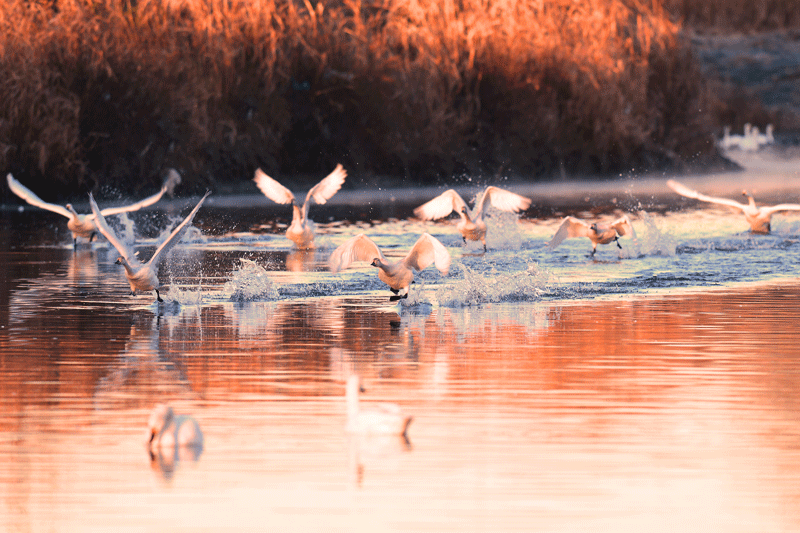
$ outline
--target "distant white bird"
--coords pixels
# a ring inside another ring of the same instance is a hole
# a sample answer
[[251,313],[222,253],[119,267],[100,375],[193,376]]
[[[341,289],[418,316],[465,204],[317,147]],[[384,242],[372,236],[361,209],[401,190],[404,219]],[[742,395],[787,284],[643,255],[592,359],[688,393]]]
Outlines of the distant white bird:
[[108,241],[116,248],[120,255],[115,263],[123,265],[126,277],[131,287],[131,295],[135,295],[136,290],[145,291],[154,290],[158,301],[162,302],[158,289],[161,285],[158,278],[158,266],[168,253],[180,240],[190,225],[194,216],[210,193],[209,190],[184,220],[174,229],[170,235],[156,250],[147,263],[143,264],[136,257],[117,237],[114,231],[109,227],[91,194],[89,195],[91,207],[95,215],[98,228]]
[[[10,173],[6,176],[10,190],[31,205],[60,214],[69,219],[67,224],[73,235],[73,244],[77,247],[77,237],[87,238],[91,242],[97,231],[94,214],[81,215],[76,212],[71,204],[62,206],[45,202],[17,180]],[[165,192],[171,192],[181,180],[177,171],[171,170],[160,191],[154,195],[134,204],[101,210],[104,216],[108,216],[135,211],[155,203],[161,199]]]
[[774,133],[774,128],[773,124],[767,124],[765,134],[757,134],[757,141],[759,146],[764,145],[772,144],[775,142]]
[[291,191],[263,172],[260,168],[256,170],[254,180],[257,186],[266,197],[279,204],[286,204],[291,203],[293,207],[293,218],[291,224],[286,233],[287,237],[294,242],[299,249],[308,249],[314,247],[314,223],[307,218],[312,198],[317,204],[323,204],[338,192],[348,174],[340,163],[330,174],[308,191],[302,206],[297,205],[295,197]]
[[771,219],[774,213],[785,211],[796,211],[800,210],[800,204],[781,204],[773,206],[768,206],[760,207],[756,206],[754,199],[746,190],[741,193],[748,198],[748,204],[743,204],[730,199],[711,197],[697,192],[674,180],[668,180],[667,185],[674,191],[683,196],[703,201],[728,206],[740,210],[744,213],[746,219],[750,226],[752,233],[767,234],[771,231]]
[[404,415],[396,404],[384,403],[371,404],[366,408],[362,409],[359,403],[359,394],[360,390],[359,379],[357,375],[351,375],[348,379],[346,389],[347,420],[346,427],[347,433],[362,435],[396,435],[406,437],[408,427],[412,420],[411,416]]
[[386,258],[376,244],[364,234],[359,234],[338,247],[331,255],[328,262],[330,271],[335,273],[346,268],[354,261],[368,261],[374,266],[379,268],[378,275],[380,280],[387,284],[395,295],[390,297],[390,301],[395,301],[408,296],[409,288],[414,278],[414,270],[421,271],[433,263],[443,276],[448,273],[451,260],[449,253],[442,243],[426,232],[419,238],[406,256],[398,261],[389,263]]
[[186,415],[175,415],[173,409],[165,404],[159,404],[152,412],[148,421],[148,446],[152,456],[161,453],[183,447],[203,448],[203,436],[199,425],[195,419]]
[[635,237],[635,232],[627,215],[624,215],[607,226],[600,225],[596,223],[590,224],[574,217],[568,216],[564,218],[562,223],[557,231],[546,247],[551,251],[567,238],[582,237],[586,237],[590,239],[592,243],[592,250],[591,255],[594,255],[598,244],[608,244],[614,241],[621,250],[622,248],[619,242],[619,236],[629,235]]
[[516,212],[527,209],[531,205],[531,200],[515,193],[493,186],[489,186],[483,192],[476,202],[474,210],[470,212],[468,206],[455,190],[450,189],[414,210],[415,215],[423,220],[433,220],[443,218],[455,211],[460,215],[461,220],[457,226],[465,243],[468,239],[475,241],[480,240],[486,251],[486,244],[485,237],[487,230],[484,218],[487,201],[496,208],[508,212]]

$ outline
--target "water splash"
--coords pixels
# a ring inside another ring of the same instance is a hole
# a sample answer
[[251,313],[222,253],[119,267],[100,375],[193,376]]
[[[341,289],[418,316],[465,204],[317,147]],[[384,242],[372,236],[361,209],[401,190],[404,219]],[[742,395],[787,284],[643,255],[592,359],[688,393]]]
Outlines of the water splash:
[[196,290],[187,288],[182,288],[170,278],[170,288],[166,294],[162,294],[163,299],[166,301],[170,301],[181,305],[182,306],[197,306],[202,305],[204,292],[202,289],[202,279],[201,283]]
[[492,207],[490,207],[486,214],[487,226],[487,242],[488,246],[494,249],[509,250],[520,250],[524,239],[518,223],[519,215],[515,213],[501,211]]
[[646,232],[637,234],[638,243],[633,244],[637,250],[639,255],[655,256],[655,255],[671,257],[676,255],[677,243],[675,238],[661,230],[654,218],[644,211],[639,211],[639,215],[640,221],[644,223]]
[[129,218],[127,211],[117,215],[119,220],[122,225],[122,229],[120,235],[124,244],[131,248],[132,248],[135,242],[135,233],[134,222]]
[[269,278],[265,269],[252,260],[240,258],[240,266],[230,274],[231,278],[224,286],[222,293],[229,299],[237,301],[247,301],[275,299],[279,297],[279,293],[271,279]]
[[437,295],[440,306],[448,307],[460,307],[499,302],[522,301],[533,301],[539,299],[553,280],[550,274],[539,267],[538,263],[533,262],[523,271],[519,271],[506,274],[495,271],[481,274],[460,263],[463,278],[455,283],[440,290]]

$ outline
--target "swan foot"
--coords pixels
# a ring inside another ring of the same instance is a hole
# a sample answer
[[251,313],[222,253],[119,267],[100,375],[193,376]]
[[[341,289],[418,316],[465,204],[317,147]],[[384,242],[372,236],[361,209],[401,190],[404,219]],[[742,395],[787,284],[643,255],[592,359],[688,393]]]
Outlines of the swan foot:
[[401,299],[407,299],[408,297],[408,293],[403,294],[405,295],[396,295],[390,296],[389,300],[392,301],[397,301]]
[[97,232],[95,232],[93,231],[90,235],[89,239],[89,243],[90,243],[94,240],[95,240],[97,236]]
[[622,247],[620,243],[618,238],[615,238],[615,241],[619,249],[622,249]]

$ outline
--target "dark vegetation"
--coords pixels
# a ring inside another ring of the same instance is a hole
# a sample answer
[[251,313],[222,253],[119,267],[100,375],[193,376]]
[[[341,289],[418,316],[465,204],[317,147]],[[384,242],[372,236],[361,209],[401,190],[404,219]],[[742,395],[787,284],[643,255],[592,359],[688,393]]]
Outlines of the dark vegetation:
[[544,178],[564,173],[600,175],[663,169],[677,170],[719,162],[712,138],[725,107],[703,76],[682,32],[679,19],[709,27],[759,20],[755,27],[796,24],[798,15],[788,2],[774,2],[757,18],[750,3],[721,0],[703,3],[626,0],[498,0],[196,0],[6,0],[0,8],[0,170],[9,171],[48,199],[99,188],[114,188],[132,194],[156,188],[166,167],[177,167],[185,177],[182,193],[229,186],[249,180],[257,166],[289,185],[306,186],[302,175],[316,181],[341,161],[350,172],[349,184],[369,185],[387,177],[408,183],[448,182],[459,176]]

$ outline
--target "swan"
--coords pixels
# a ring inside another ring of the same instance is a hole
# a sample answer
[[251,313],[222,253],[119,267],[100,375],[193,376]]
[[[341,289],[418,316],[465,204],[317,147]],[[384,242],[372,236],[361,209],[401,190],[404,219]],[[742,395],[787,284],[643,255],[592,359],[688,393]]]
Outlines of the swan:
[[[87,238],[91,242],[97,232],[97,227],[94,214],[78,214],[70,203],[63,206],[45,202],[29,189],[23,185],[9,173],[6,178],[11,191],[31,205],[60,214],[68,219],[67,225],[73,236],[73,246],[77,247],[77,237]],[[160,200],[165,192],[172,194],[175,186],[181,182],[180,174],[171,168],[160,191],[152,196],[133,204],[101,210],[104,217],[134,211],[153,204]]]
[[293,216],[291,224],[286,233],[287,237],[294,242],[299,249],[309,249],[314,247],[314,223],[307,218],[312,198],[317,204],[323,204],[338,192],[348,174],[340,163],[332,172],[308,191],[302,206],[297,205],[295,196],[288,189],[266,174],[260,168],[255,171],[255,176],[253,180],[264,195],[276,203],[285,204],[291,203],[293,207]]
[[90,204],[96,219],[97,227],[109,242],[116,248],[120,255],[114,264],[121,264],[125,269],[125,274],[131,288],[131,295],[135,295],[136,290],[144,291],[155,290],[158,302],[163,302],[158,290],[161,285],[158,278],[158,265],[166,256],[169,251],[179,242],[191,223],[194,216],[211,192],[207,191],[187,217],[174,229],[170,235],[156,250],[147,263],[142,264],[118,238],[114,232],[108,225],[102,213],[98,207],[91,193],[89,194]]
[[591,224],[571,216],[565,217],[559,228],[547,246],[548,250],[552,250],[566,239],[576,237],[588,237],[592,243],[592,257],[596,252],[597,244],[608,244],[614,241],[621,250],[622,248],[619,242],[619,236],[632,235],[635,239],[635,232],[627,215],[624,215],[607,226],[602,226],[596,223]]
[[195,419],[187,415],[175,415],[173,409],[165,404],[159,404],[152,411],[148,421],[148,446],[152,456],[167,451],[171,451],[178,448],[189,447],[203,449],[203,436],[198,423]]
[[451,259],[449,253],[442,243],[426,232],[417,241],[405,257],[398,261],[389,263],[377,245],[364,234],[357,235],[338,247],[331,255],[328,262],[330,271],[334,273],[347,268],[353,261],[371,261],[372,266],[379,267],[378,278],[389,286],[394,295],[390,297],[390,301],[394,301],[408,297],[409,287],[414,277],[414,270],[421,271],[433,263],[443,276],[448,273]]
[[773,124],[768,124],[764,134],[759,133],[757,137],[757,141],[759,146],[772,144],[775,142],[774,133],[774,128]]
[[357,375],[350,375],[346,387],[346,396],[347,416],[346,431],[351,434],[368,435],[396,435],[405,437],[412,417],[404,414],[396,404],[386,403],[372,404],[367,408],[361,408],[359,404],[359,394],[360,390],[359,379]]
[[800,210],[800,204],[781,204],[773,206],[768,206],[760,207],[756,206],[754,199],[750,193],[743,191],[742,195],[748,198],[748,204],[743,204],[730,199],[711,197],[690,189],[677,181],[669,179],[666,184],[674,191],[683,196],[707,202],[728,206],[742,211],[750,227],[752,233],[767,234],[771,232],[771,219],[774,213],[782,211],[796,211]]
[[515,193],[494,186],[490,186],[485,189],[476,202],[474,209],[471,213],[468,206],[455,190],[450,189],[414,210],[414,214],[422,220],[433,220],[445,217],[454,211],[460,215],[461,219],[457,226],[465,243],[468,239],[474,241],[481,240],[485,252],[486,248],[485,236],[487,229],[484,219],[486,204],[488,200],[492,206],[503,211],[516,212],[527,209],[531,205],[531,200]]

